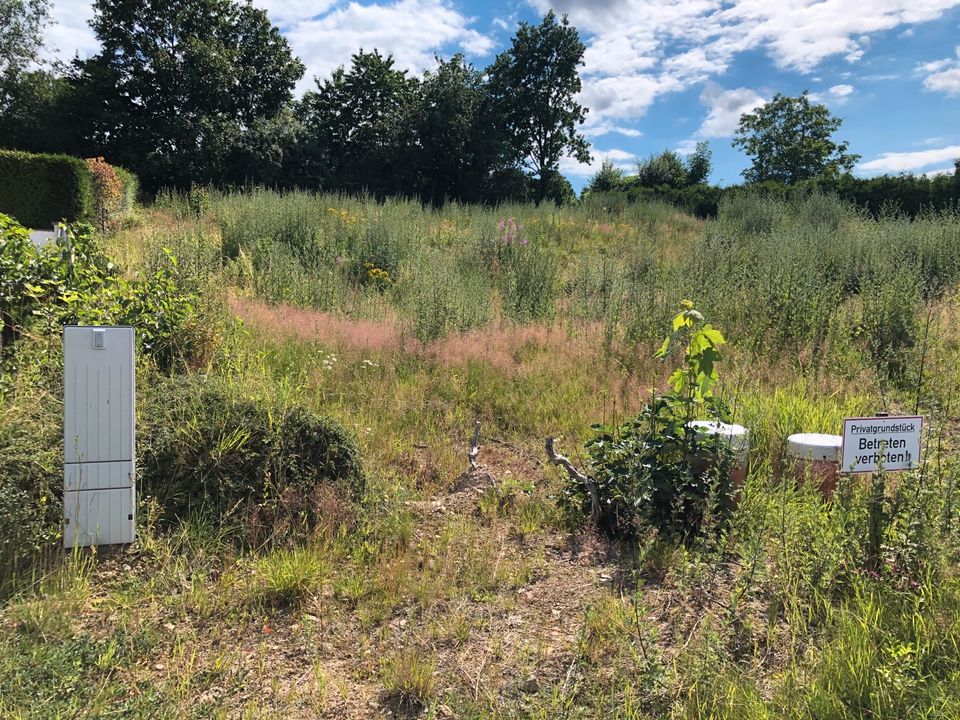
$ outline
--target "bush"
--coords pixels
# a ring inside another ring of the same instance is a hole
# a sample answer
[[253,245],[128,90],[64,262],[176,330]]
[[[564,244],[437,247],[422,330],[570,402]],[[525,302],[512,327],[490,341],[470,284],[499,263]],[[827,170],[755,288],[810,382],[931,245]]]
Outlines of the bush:
[[596,435],[586,444],[590,459],[589,474],[597,496],[595,502],[579,482],[571,482],[567,495],[582,507],[589,501],[598,504],[591,509],[601,528],[614,537],[632,537],[645,526],[654,528],[663,534],[687,540],[696,537],[708,528],[708,518],[714,517],[721,522],[729,516],[733,490],[730,476],[734,453],[719,440],[700,440],[688,423],[704,416],[719,420],[725,419],[726,411],[712,393],[712,386],[718,379],[715,363],[720,360],[719,348],[726,341],[717,329],[704,322],[703,316],[686,300],[683,310],[673,320],[674,333],[664,342],[657,356],[665,357],[672,352],[680,341],[686,342],[684,362],[670,377],[671,392],[651,400],[637,417],[618,427],[595,426]]
[[119,209],[121,217],[125,217],[131,213],[134,209],[139,195],[139,181],[136,175],[122,167],[118,166],[112,166],[117,175],[121,183],[121,189],[122,195]]
[[11,215],[26,227],[41,228],[50,227],[58,222],[70,222],[90,218],[94,208],[93,201],[94,185],[93,176],[85,161],[65,155],[34,154],[0,149],[0,212]]
[[185,287],[174,256],[167,252],[162,263],[144,279],[126,280],[105,256],[89,225],[77,224],[66,228],[66,235],[37,249],[21,226],[7,216],[0,215],[0,350],[8,355],[8,348],[26,327],[34,326],[55,332],[63,324],[108,324],[131,325],[136,329],[138,346],[155,360],[161,368],[168,371],[204,353],[209,340],[197,322],[196,293]]
[[62,405],[59,394],[45,393],[39,396],[25,397],[22,402],[0,401],[0,533],[0,598],[6,597],[25,581],[29,582],[31,572],[37,560],[45,555],[60,539],[62,530],[63,448],[62,423]]
[[359,451],[351,436],[338,423],[298,406],[285,410],[265,401],[241,397],[221,381],[197,376],[181,376],[161,380],[150,388],[139,435],[143,442],[138,452],[142,474],[142,494],[156,497],[168,520],[196,513],[234,526],[244,540],[255,544],[317,524],[323,494],[333,487],[344,500],[358,499],[365,484]]
[[101,158],[90,158],[85,160],[93,179],[93,216],[98,227],[102,231],[106,230],[109,219],[114,218],[118,215],[123,196],[123,188],[119,177],[114,168],[107,163]]

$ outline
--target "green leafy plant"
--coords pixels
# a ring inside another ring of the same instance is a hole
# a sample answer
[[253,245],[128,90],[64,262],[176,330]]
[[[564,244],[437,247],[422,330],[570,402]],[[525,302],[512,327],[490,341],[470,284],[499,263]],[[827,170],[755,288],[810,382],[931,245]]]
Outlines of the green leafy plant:
[[[691,301],[684,301],[681,312],[674,316],[672,334],[666,338],[656,355],[664,360],[682,346],[684,360],[669,378],[670,392],[652,398],[638,416],[617,427],[594,425],[595,435],[586,445],[590,463],[589,472],[597,492],[599,503],[599,523],[602,529],[615,536],[632,536],[643,526],[651,526],[662,533],[687,539],[700,535],[710,517],[726,518],[731,508],[730,471],[733,459],[731,451],[718,440],[700,439],[688,423],[697,418],[727,419],[726,409],[712,391],[718,379],[717,364],[721,359],[720,347],[725,343],[722,333],[706,321]],[[567,494],[582,506],[587,500],[582,483],[571,483]]]
[[0,214],[0,329],[5,356],[16,339],[28,326],[37,325],[53,330],[65,324],[113,324],[132,325],[136,330],[139,347],[148,356],[152,357],[161,369],[170,370],[197,351],[202,339],[194,329],[196,295],[180,283],[176,258],[171,252],[165,252],[165,263],[146,278],[125,278],[103,251],[92,228],[82,223],[62,227],[63,233],[39,249],[32,243],[26,230],[11,218]]

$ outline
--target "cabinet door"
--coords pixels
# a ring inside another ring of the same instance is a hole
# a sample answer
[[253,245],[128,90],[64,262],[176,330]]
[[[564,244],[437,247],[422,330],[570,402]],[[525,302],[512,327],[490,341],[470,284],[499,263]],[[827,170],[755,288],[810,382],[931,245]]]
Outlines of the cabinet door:
[[135,413],[134,376],[134,330],[128,327],[66,326],[64,332],[64,463],[118,461],[134,461],[134,417]]
[[134,503],[135,487],[101,490],[93,490],[65,491],[64,496],[64,546],[68,548],[80,546],[119,544],[131,543],[134,539],[136,520]]

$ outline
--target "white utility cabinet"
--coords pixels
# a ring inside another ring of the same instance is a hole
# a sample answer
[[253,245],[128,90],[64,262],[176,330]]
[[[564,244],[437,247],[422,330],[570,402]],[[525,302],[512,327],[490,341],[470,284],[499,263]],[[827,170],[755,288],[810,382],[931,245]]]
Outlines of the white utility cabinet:
[[135,528],[135,407],[134,331],[131,327],[64,326],[64,543],[67,547],[129,543],[133,541]]

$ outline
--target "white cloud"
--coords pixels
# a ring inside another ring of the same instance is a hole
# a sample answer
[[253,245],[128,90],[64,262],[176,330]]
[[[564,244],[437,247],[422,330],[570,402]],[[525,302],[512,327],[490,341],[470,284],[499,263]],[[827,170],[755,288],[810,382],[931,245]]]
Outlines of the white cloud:
[[948,167],[927,171],[922,173],[925,177],[932,178],[944,175],[953,175],[955,171],[955,167]]
[[586,134],[591,137],[598,137],[613,133],[622,135],[628,137],[639,137],[643,135],[642,131],[633,128],[610,124],[601,124],[587,127]]
[[682,82],[668,76],[655,76],[647,74],[637,74],[606,77],[588,77],[584,79],[579,101],[590,109],[587,119],[586,131],[602,126],[611,119],[635,119],[643,116],[647,109],[659,95],[683,88]]
[[[394,54],[398,67],[419,71],[432,65],[435,54],[452,49],[464,51],[475,56],[485,56],[493,47],[493,40],[471,27],[475,20],[459,12],[446,0],[395,0],[379,4],[363,4],[353,1],[344,3],[336,0],[254,0],[254,4],[266,10],[271,20],[280,27],[295,53],[306,65],[307,71],[299,86],[300,91],[312,85],[314,74],[323,77],[339,65],[348,63],[352,54],[360,48]],[[51,16],[54,22],[48,32],[49,54],[68,59],[77,51],[83,56],[96,52],[98,44],[86,21],[93,15],[90,0],[54,0]]]
[[253,0],[254,5],[266,10],[271,21],[283,30],[291,27],[302,21],[317,17],[325,13],[335,4],[335,0],[310,0],[310,2],[302,2],[302,0]]
[[933,74],[924,80],[924,86],[931,90],[941,92],[951,96],[960,95],[960,67],[956,67],[942,72]]
[[374,49],[393,54],[399,67],[417,72],[433,64],[434,55],[445,47],[454,46],[474,55],[484,55],[493,48],[493,40],[469,27],[472,21],[440,0],[399,0],[387,5],[362,5],[352,2],[316,18],[300,21],[285,33],[295,51],[308,69],[301,86],[311,84],[313,76],[324,77],[339,65],[348,63],[351,55],[361,48],[370,51]]
[[[947,10],[960,5],[960,0],[879,0],[857,3],[854,9],[848,0],[684,0],[527,0],[541,13],[549,8],[569,14],[572,22],[589,36],[584,68],[585,88],[583,99],[591,108],[591,122],[599,124],[607,117],[639,117],[659,95],[688,88],[725,72],[737,54],[750,50],[765,50],[779,68],[809,73],[827,58],[838,56],[856,63],[864,53],[873,33],[934,20]],[[830,98],[841,101],[843,85]]]
[[580,163],[574,159],[567,157],[561,159],[559,166],[560,171],[568,175],[579,177],[588,177],[596,173],[601,167],[604,160],[611,160],[617,168],[629,172],[636,168],[636,154],[619,149],[613,149],[605,151],[599,151],[594,149],[592,153],[593,158],[591,163]]
[[881,154],[878,158],[859,165],[858,170],[866,172],[892,173],[915,171],[937,164],[952,161],[960,157],[960,144],[937,149],[911,152],[890,152]]
[[810,93],[810,100],[821,103],[832,102],[839,105],[845,103],[849,97],[855,90],[853,86],[848,84],[839,84],[831,87],[822,93]]
[[949,96],[960,95],[960,45],[956,49],[956,57],[943,59],[920,64],[917,71],[926,75],[923,81],[923,85],[926,89],[936,92],[942,92]]
[[54,59],[70,60],[76,55],[87,57],[95,53],[100,45],[87,21],[93,16],[92,3],[88,0],[57,0],[51,7],[50,15],[51,23],[44,33],[44,53],[47,58]]
[[701,94],[700,102],[709,108],[709,112],[696,134],[697,138],[724,138],[733,136],[739,124],[742,114],[750,112],[765,103],[765,99],[753,90],[744,87],[728,90],[724,90],[714,83],[708,83]]

